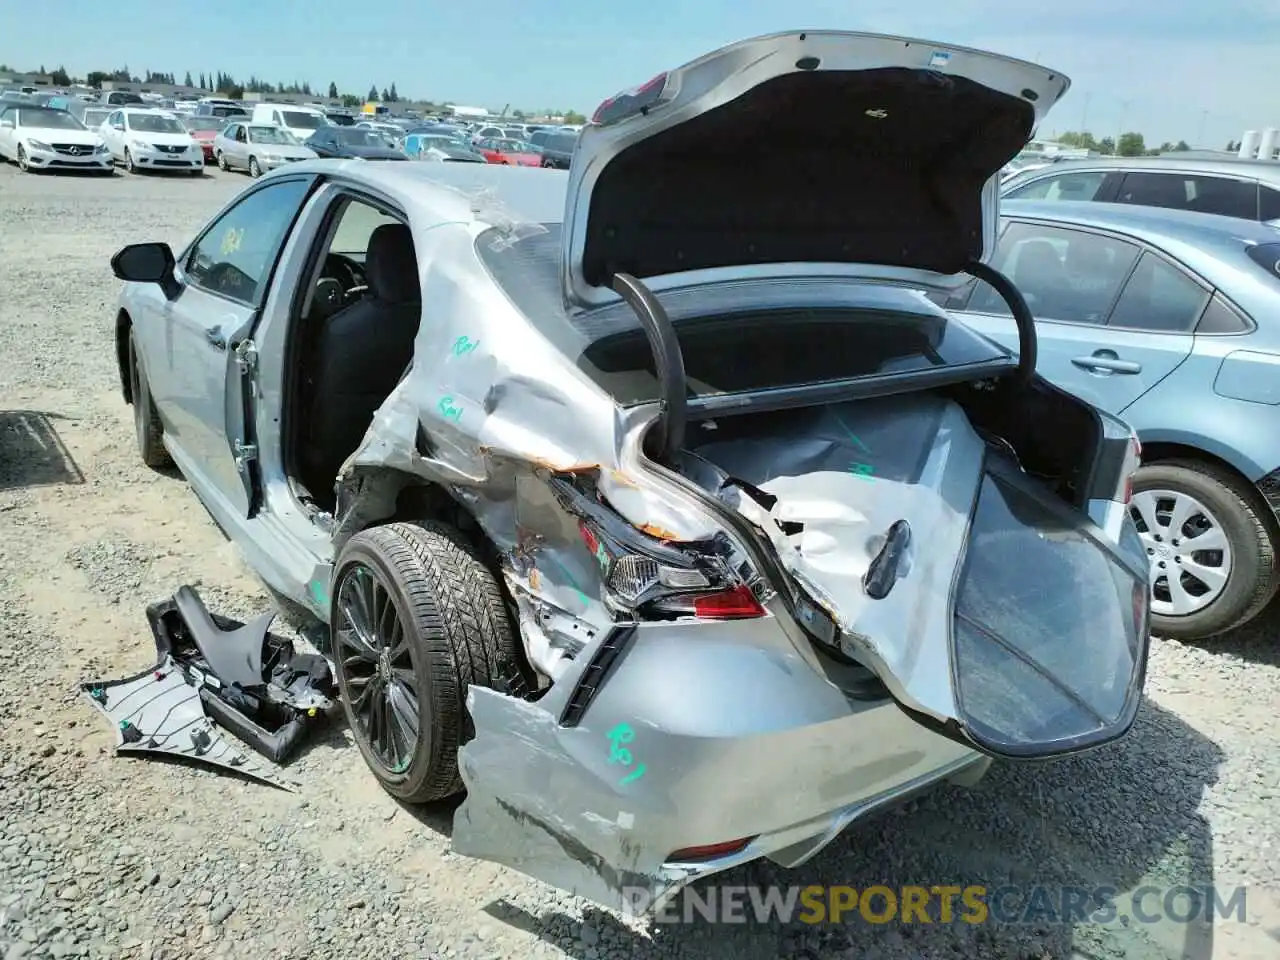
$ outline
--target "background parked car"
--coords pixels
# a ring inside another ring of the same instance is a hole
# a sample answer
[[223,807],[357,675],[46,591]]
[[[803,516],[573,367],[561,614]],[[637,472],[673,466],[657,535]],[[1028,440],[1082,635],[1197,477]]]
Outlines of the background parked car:
[[384,160],[408,160],[404,152],[392,146],[385,137],[375,131],[354,127],[342,127],[330,126],[318,130],[304,143],[320,157],[337,158],[352,158]]
[[[1280,331],[1280,234],[1271,227],[1224,217],[1106,203],[1013,201],[1001,202],[1004,225],[993,265],[1015,281],[1036,317],[1039,373],[1064,389],[1129,422],[1143,442],[1142,465],[1134,481],[1133,515],[1152,561],[1153,619],[1156,632],[1188,640],[1216,635],[1253,618],[1275,594],[1278,580],[1276,553],[1280,541]],[[991,287],[977,281],[945,303],[969,325],[1016,351],[1019,337],[1006,305]]]
[[541,152],[541,162],[543,167],[562,169],[569,169],[578,140],[578,134],[570,131],[554,130],[550,131],[539,131],[530,137]]
[[113,173],[113,165],[105,144],[97,132],[88,130],[80,121],[66,111],[17,103],[0,104],[0,158],[15,162],[25,172],[55,169],[77,169]]
[[184,127],[201,146],[206,164],[213,163],[216,158],[214,146],[214,141],[217,135],[225,127],[225,121],[218,118],[204,116],[186,115],[179,118]]
[[1230,159],[1216,160],[1190,160],[1154,156],[1149,158],[1065,160],[1021,172],[1002,183],[1002,198],[1027,200],[1112,202],[1217,214],[1243,219],[1280,222],[1280,164],[1270,161]]
[[177,118],[168,112],[142,108],[122,108],[111,113],[99,129],[101,135],[114,159],[123,163],[129,172],[134,173],[146,170],[182,170],[198,176],[204,173],[204,151]]
[[202,101],[195,107],[194,115],[220,118],[225,120],[239,118],[248,119],[251,113],[241,105],[232,102],[214,101]]
[[304,145],[285,128],[273,125],[249,123],[235,121],[225,126],[215,137],[212,147],[219,169],[224,171],[242,169],[255,178],[265,172],[288,163],[316,158],[316,152]]
[[439,161],[454,161],[486,163],[486,158],[472,147],[469,142],[446,136],[411,133],[406,136],[404,150],[409,156],[416,159]]
[[542,166],[542,155],[538,149],[525,141],[506,138],[488,138],[477,141],[476,149],[489,163],[537,167]]

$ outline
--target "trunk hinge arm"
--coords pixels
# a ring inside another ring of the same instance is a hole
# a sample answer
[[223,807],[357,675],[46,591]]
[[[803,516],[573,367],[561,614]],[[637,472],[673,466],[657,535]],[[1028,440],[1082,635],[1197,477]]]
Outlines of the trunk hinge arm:
[[655,461],[668,465],[673,463],[684,442],[687,414],[687,382],[682,353],[673,327],[664,307],[642,281],[627,273],[616,273],[612,280],[612,287],[632,309],[642,326],[655,360],[655,369],[660,385],[660,404],[662,412],[657,426],[645,439],[646,453]]
[[1010,279],[990,265],[980,261],[971,261],[965,268],[965,272],[992,287],[1008,305],[1017,326],[1019,338],[1019,360],[1016,378],[1020,384],[1028,384],[1036,372],[1038,344],[1034,318],[1022,294]]

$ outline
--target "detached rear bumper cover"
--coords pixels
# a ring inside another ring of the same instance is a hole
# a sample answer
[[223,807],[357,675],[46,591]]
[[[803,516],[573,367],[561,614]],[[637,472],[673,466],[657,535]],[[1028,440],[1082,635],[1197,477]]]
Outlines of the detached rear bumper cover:
[[[452,844],[456,853],[502,863],[565,890],[623,910],[652,903],[690,881],[763,855],[790,866],[805,860],[866,811],[967,771],[980,773],[986,759],[966,746],[921,727],[889,698],[854,702],[801,658],[776,617],[766,616],[725,631],[723,624],[642,623],[602,683],[591,677],[598,691],[574,726],[560,723],[577,681],[586,674],[597,647],[590,645],[540,701],[528,703],[473,685],[467,699],[477,736],[461,748],[458,761],[468,796],[455,814]],[[751,838],[751,842],[722,858],[695,863],[676,862],[671,855],[686,848]]]

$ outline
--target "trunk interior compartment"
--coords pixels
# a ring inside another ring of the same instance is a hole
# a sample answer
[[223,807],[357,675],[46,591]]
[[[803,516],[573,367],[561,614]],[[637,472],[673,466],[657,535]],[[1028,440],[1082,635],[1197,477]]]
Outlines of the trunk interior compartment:
[[[994,402],[980,390],[968,387],[725,417],[691,423],[675,468],[679,474],[751,522],[802,596],[832,621],[827,636],[805,624],[814,641],[873,669],[905,709],[997,756],[1044,756],[1076,750],[1121,736],[1133,722],[1145,669],[1145,554],[1133,535],[1117,546],[1106,542],[1078,506],[1078,475],[1091,467],[1089,455],[1054,460],[1037,430],[1018,424],[1017,405]],[[1020,407],[1033,413],[1059,404],[1056,446],[1083,453],[1096,449],[1098,422],[1087,407],[1051,392]]]

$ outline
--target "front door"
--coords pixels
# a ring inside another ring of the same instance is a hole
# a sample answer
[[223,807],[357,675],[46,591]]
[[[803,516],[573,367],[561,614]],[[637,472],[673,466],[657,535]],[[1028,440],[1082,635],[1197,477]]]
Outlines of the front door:
[[185,254],[177,270],[181,290],[164,308],[169,320],[163,327],[165,343],[147,351],[152,363],[148,371],[176,461],[187,477],[242,516],[252,513],[256,493],[255,448],[251,402],[254,367],[251,334],[268,291],[279,252],[315,180],[310,176],[271,181],[245,195],[213,222]]
[[[1111,413],[1118,415],[1175,369],[1189,356],[1193,341],[1192,330],[1208,298],[1208,291],[1174,263],[1111,235],[1032,222],[1013,221],[1002,234],[996,258],[997,267],[1018,285],[1035,317],[1039,348],[1037,372],[1058,386]],[[1003,302],[993,289],[978,283],[963,304],[965,323],[1015,351],[1018,340],[1016,327]]]

